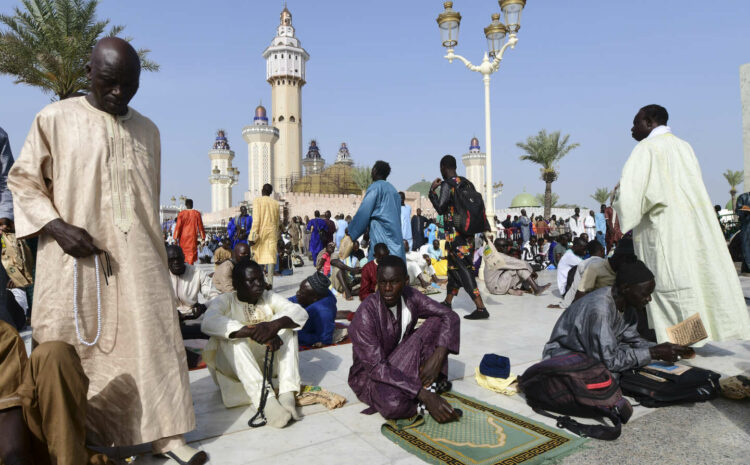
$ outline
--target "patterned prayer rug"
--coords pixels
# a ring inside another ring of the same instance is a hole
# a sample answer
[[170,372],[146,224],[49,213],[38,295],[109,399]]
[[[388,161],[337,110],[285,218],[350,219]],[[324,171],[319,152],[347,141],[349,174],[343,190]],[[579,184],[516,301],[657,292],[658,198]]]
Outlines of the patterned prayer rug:
[[393,422],[386,422],[380,431],[394,443],[428,463],[439,465],[535,465],[555,457],[569,454],[583,444],[586,440],[476,399],[453,392],[447,392],[442,395],[452,406],[463,410],[463,416],[459,421],[440,425],[427,414],[422,422],[414,422],[412,427],[400,428]]

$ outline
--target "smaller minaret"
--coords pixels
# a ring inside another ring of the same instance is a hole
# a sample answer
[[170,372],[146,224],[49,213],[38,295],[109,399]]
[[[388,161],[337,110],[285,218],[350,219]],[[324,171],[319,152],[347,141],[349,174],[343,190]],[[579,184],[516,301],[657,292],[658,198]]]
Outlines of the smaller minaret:
[[311,140],[309,148],[306,156],[302,161],[305,171],[305,175],[318,174],[322,172],[325,165],[325,161],[321,156],[316,140]]
[[350,166],[354,163],[346,143],[342,142],[339,150],[337,154],[336,164],[342,164]]
[[[250,203],[257,197],[261,195],[262,186],[267,183],[273,184],[274,166],[274,152],[275,144],[279,137],[279,132],[277,128],[269,126],[266,109],[260,104],[255,110],[255,114],[253,124],[244,127],[242,131],[243,138],[248,144],[248,189],[245,193],[245,200]],[[273,186],[275,190],[279,186]]]
[[240,171],[232,165],[232,161],[235,155],[230,147],[224,130],[219,129],[213,147],[209,152],[209,156],[211,164],[211,174],[208,178],[212,188],[212,212],[218,211],[230,208],[232,204],[232,187],[237,184]]
[[463,163],[466,168],[466,177],[474,186],[477,192],[479,192],[483,196],[486,206],[488,201],[485,197],[486,173],[486,154],[481,152],[478,138],[474,137],[471,139],[469,152],[463,155],[462,158]]

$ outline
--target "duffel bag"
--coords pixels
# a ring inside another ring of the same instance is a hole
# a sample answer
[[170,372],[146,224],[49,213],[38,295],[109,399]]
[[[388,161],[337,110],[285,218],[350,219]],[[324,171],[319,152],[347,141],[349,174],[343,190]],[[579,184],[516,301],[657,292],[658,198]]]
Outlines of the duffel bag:
[[659,407],[692,402],[702,402],[716,398],[720,394],[721,390],[719,382],[720,374],[710,370],[682,365],[670,365],[659,363],[655,363],[641,368],[623,372],[620,380],[620,384],[624,393],[634,398],[642,405],[648,407]]

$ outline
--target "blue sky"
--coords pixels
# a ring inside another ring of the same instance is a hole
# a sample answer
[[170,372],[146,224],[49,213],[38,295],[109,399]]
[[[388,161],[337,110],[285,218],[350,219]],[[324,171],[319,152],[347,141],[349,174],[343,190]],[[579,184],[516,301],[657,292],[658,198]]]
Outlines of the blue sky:
[[[518,46],[509,52],[491,84],[494,177],[506,185],[497,205],[504,208],[514,195],[523,191],[538,193],[544,190],[537,166],[521,161],[515,143],[543,129],[560,130],[582,145],[561,162],[559,180],[552,186],[564,202],[594,206],[590,196],[597,187],[613,187],[634,144],[628,129],[639,106],[656,102],[668,108],[673,132],[692,143],[702,167],[705,184],[714,203],[727,203],[729,188],[721,173],[728,169],[742,169],[741,108],[739,86],[739,66],[750,61],[750,3],[746,0],[701,1],[693,0],[632,0],[628,2],[592,0],[530,0],[524,11]],[[438,159],[447,152],[459,156],[468,150],[470,137],[477,135],[484,150],[483,88],[480,74],[469,72],[461,63],[444,61],[435,19],[442,8],[441,0],[358,2],[338,0],[311,1],[289,0],[297,36],[311,56],[303,94],[303,149],[315,137],[325,159],[333,161],[340,142],[346,141],[357,164],[368,165],[381,158],[392,163],[391,181],[400,190],[419,180],[438,177]],[[152,48],[151,58],[161,65],[160,73],[142,73],[141,88],[131,105],[158,123],[162,137],[162,201],[180,193],[195,199],[197,209],[210,210],[209,163],[207,154],[217,128],[226,128],[242,176],[233,197],[240,200],[247,185],[247,147],[241,136],[242,127],[252,122],[253,110],[261,99],[270,108],[270,87],[265,81],[265,65],[261,53],[274,37],[283,1],[103,0],[98,16],[126,26],[125,35],[134,37],[134,46]],[[52,98],[36,89],[14,84],[9,76],[0,76],[0,124],[9,134],[14,154],[18,155],[34,114]],[[500,10],[496,0],[456,0],[454,8],[464,15],[457,52],[478,63],[487,46],[482,30],[490,21],[490,14]],[[6,15],[17,0],[9,0],[0,9]]]

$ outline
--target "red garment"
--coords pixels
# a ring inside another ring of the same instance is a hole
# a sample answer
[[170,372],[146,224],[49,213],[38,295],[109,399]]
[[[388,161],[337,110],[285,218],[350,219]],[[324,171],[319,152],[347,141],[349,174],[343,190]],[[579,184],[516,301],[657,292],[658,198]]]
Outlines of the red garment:
[[200,233],[201,239],[205,239],[205,233],[202,221],[201,213],[196,210],[191,209],[187,209],[180,212],[177,217],[174,235],[174,239],[177,240],[185,256],[185,262],[192,265],[197,261],[197,237]]
[[377,277],[377,270],[378,268],[375,260],[372,260],[363,267],[361,271],[361,280],[359,294],[360,301],[364,301],[368,296],[376,291]]

